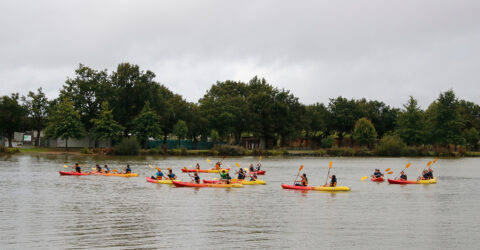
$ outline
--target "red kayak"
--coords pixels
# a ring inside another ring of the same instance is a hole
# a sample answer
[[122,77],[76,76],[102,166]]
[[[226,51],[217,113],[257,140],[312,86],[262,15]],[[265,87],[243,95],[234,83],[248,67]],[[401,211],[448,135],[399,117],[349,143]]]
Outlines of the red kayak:
[[208,187],[208,184],[198,184],[189,182],[173,181],[173,184],[177,187]]
[[373,182],[384,182],[385,181],[383,177],[377,177],[379,178],[372,177],[371,180]]
[[80,173],[76,172],[71,172],[59,171],[59,174],[62,175],[68,175],[77,176],[88,175],[91,173],[87,172]]
[[297,186],[293,185],[281,184],[282,188],[286,189],[290,189],[305,190],[313,190],[313,187],[311,186]]
[[416,181],[410,181],[400,180],[388,179],[388,182],[391,184],[420,184]]
[[260,171],[249,172],[250,174],[254,174],[254,173],[258,175],[265,175],[266,171],[264,170],[258,170]]

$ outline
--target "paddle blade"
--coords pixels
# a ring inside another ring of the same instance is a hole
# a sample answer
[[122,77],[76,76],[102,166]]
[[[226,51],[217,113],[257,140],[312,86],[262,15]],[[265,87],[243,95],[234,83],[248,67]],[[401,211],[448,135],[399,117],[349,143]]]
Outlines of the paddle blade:
[[329,166],[329,168],[331,168],[333,163],[334,162],[330,161]]
[[262,156],[259,156],[259,163],[262,159]]
[[391,171],[389,172],[386,173],[388,174],[393,174],[395,172]]
[[438,159],[439,158],[435,158],[433,161],[433,163],[436,163]]
[[369,177],[367,176],[363,176],[361,179],[361,181],[363,181]]
[[241,168],[239,164],[240,163],[235,163],[236,166],[240,168]]
[[427,167],[429,167],[432,163],[430,160],[427,164]]
[[303,165],[301,165],[299,169],[300,172],[303,168]]
[[96,170],[97,169],[92,167],[92,170]]
[[68,168],[70,166],[64,165],[63,166],[64,168]]
[[384,170],[386,171],[386,172],[391,170],[391,168],[388,168]]
[[210,159],[207,158],[206,160],[208,164],[209,163],[211,162]]
[[405,168],[409,168],[411,165],[411,163],[407,163]]

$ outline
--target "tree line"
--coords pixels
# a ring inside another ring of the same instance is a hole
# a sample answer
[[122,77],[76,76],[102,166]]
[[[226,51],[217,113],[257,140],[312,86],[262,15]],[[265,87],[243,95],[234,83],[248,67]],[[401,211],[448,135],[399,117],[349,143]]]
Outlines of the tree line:
[[[149,70],[141,70],[139,66],[128,63],[120,63],[114,71],[96,70],[81,64],[75,71],[75,76],[66,80],[57,98],[48,101],[41,88],[22,97],[15,93],[0,98],[0,133],[9,139],[10,147],[14,131],[41,131],[49,138],[63,138],[68,142],[68,138],[80,138],[89,135],[95,139],[97,145],[99,140],[112,139],[115,143],[126,137],[136,136],[143,147],[147,147],[147,141],[151,138],[162,140],[165,146],[167,138],[173,134],[178,139],[225,141],[234,144],[240,144],[242,137],[249,136],[261,138],[267,148],[282,147],[301,138],[308,142],[310,147],[331,147],[336,144],[352,146],[356,145],[372,147],[382,138],[393,137],[410,146],[429,145],[451,146],[464,145],[478,151],[480,123],[480,106],[472,102],[458,99],[452,89],[444,92],[423,111],[413,96],[400,108],[391,107],[380,101],[339,97],[330,99],[328,103],[303,104],[288,90],[276,88],[261,77],[253,77],[249,82],[227,81],[215,83],[197,103],[189,102],[154,80],[155,74]],[[40,139],[38,135],[35,139],[35,145],[39,145]]]

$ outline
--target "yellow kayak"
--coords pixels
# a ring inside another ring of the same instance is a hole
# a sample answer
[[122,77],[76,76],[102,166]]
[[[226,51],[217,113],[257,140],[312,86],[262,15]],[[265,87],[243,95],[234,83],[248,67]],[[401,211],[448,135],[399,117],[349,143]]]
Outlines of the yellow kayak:
[[258,179],[254,181],[244,180],[236,183],[240,183],[244,185],[266,185],[266,181],[262,180],[258,180]]
[[[148,182],[162,184],[173,184],[173,180],[164,180],[166,179],[159,180],[153,179],[149,177],[146,177],[146,181]],[[181,180],[176,180],[179,181]]]
[[422,184],[436,184],[437,182],[436,176],[435,178],[428,180],[418,180],[417,183]]
[[322,191],[349,191],[351,190],[350,187],[344,186],[329,187],[328,185],[327,187],[321,186],[315,186],[314,185],[313,190]]

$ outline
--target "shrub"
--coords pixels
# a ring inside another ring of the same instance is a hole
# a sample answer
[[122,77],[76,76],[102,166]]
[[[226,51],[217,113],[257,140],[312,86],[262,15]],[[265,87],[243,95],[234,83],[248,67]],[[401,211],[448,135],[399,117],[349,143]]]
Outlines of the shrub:
[[331,135],[327,136],[327,137],[322,139],[321,142],[321,146],[324,148],[330,148],[334,145],[335,141],[335,137],[337,136]]
[[5,152],[9,154],[11,154],[20,153],[20,149],[18,148],[5,148]]
[[244,148],[240,146],[228,145],[218,145],[212,150],[214,154],[216,150],[217,155],[221,155],[238,156],[242,156],[245,154],[245,150]]
[[377,155],[384,156],[399,156],[403,155],[406,146],[402,139],[399,136],[395,135],[385,135],[380,141],[375,150]]
[[115,154],[118,155],[138,155],[140,151],[140,145],[136,138],[135,137],[131,137],[129,138],[123,138],[121,142],[115,147]]
[[316,154],[320,156],[324,156],[327,155],[327,151],[323,149],[319,149],[315,151]]
[[174,155],[187,155],[187,149],[185,148],[177,148],[179,149],[175,149],[169,150],[169,154]]
[[277,155],[281,155],[285,156],[289,155],[289,152],[285,149],[280,148],[272,150],[269,151],[269,155],[273,155],[273,156]]
[[91,150],[87,147],[83,147],[80,151],[80,153],[85,154],[92,154],[92,150]]

